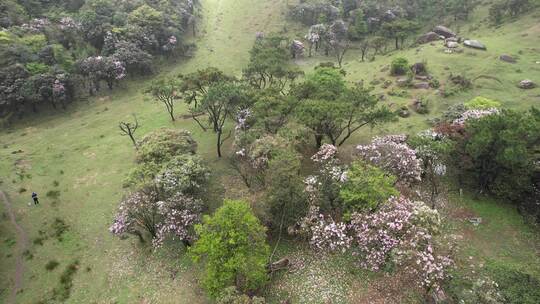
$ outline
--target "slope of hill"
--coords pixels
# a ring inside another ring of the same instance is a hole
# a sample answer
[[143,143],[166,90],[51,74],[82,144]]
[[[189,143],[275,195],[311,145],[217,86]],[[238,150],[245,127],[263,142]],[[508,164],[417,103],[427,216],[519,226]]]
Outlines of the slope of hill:
[[[23,285],[16,298],[16,303],[47,303],[50,298],[71,303],[205,303],[209,301],[198,283],[200,271],[181,250],[164,248],[152,253],[140,246],[135,239],[119,240],[110,235],[108,229],[122,192],[122,180],[133,165],[134,152],[129,141],[118,133],[118,122],[136,113],[142,126],[136,137],[163,126],[190,130],[199,145],[199,152],[211,166],[214,178],[227,188],[216,190],[228,197],[242,196],[234,186],[236,179],[225,160],[218,160],[214,153],[214,139],[203,132],[189,119],[181,119],[172,125],[160,105],[146,100],[141,91],[148,77],[125,82],[121,88],[73,105],[65,113],[31,116],[8,130],[0,130],[0,186],[11,198],[18,222],[30,237],[31,245],[27,252],[18,252],[14,228],[5,215],[0,220],[0,276],[7,278],[0,283],[0,303],[7,301],[16,271],[22,271]],[[365,131],[351,140],[352,144],[367,140],[376,134],[394,132],[415,132],[427,128],[429,119],[436,117],[450,105],[466,101],[476,96],[484,96],[498,100],[508,107],[518,109],[540,106],[540,88],[525,91],[517,88],[517,83],[526,77],[540,83],[540,26],[537,12],[493,30],[481,24],[486,12],[481,10],[469,25],[462,26],[461,36],[479,39],[489,47],[487,51],[465,49],[461,54],[446,54],[439,42],[380,56],[370,62],[360,62],[357,49],[348,53],[343,66],[351,82],[374,83],[376,93],[384,94],[396,89],[395,78],[389,76],[385,69],[396,56],[404,56],[411,62],[426,61],[431,74],[446,87],[450,73],[461,74],[472,79],[485,75],[499,79],[480,78],[474,81],[473,89],[442,99],[435,89],[411,91],[401,97],[386,96],[386,102],[396,107],[410,104],[416,97],[429,100],[430,113],[426,115],[415,114],[381,129]],[[248,60],[248,55],[257,31],[280,32],[284,30],[287,1],[243,0],[202,0],[203,23],[199,27],[200,36],[195,39],[198,47],[192,59],[162,69],[164,74],[184,73],[210,66],[215,66],[238,76]],[[327,296],[337,303],[393,302],[418,301],[418,295],[405,293],[403,284],[397,277],[387,278],[349,269],[353,262],[339,256],[331,257],[324,263],[295,245],[286,243],[279,248],[280,254],[289,253],[298,257],[307,266],[296,272],[286,273],[274,279],[266,293],[273,304],[290,297],[296,303],[314,303]],[[453,211],[451,221],[469,244],[463,254],[463,264],[469,259],[481,263],[487,259],[511,263],[526,268],[540,277],[537,235],[526,226],[516,211],[502,204],[491,205],[489,210],[484,202],[467,197],[452,200]],[[332,59],[319,56],[299,59],[295,62],[308,73],[318,64]],[[479,216],[487,220],[485,225],[473,229],[462,214]],[[283,34],[292,37],[303,37],[304,28],[292,23]],[[40,193],[42,203],[39,207],[29,206],[31,191]],[[517,57],[517,64],[509,64],[498,59],[503,53]],[[17,269],[15,261],[21,253],[24,258],[23,270]],[[384,294],[379,287],[385,285],[394,286]],[[393,83],[385,89],[380,86],[388,79]],[[45,269],[55,261],[60,262],[56,268]],[[180,106],[179,113],[185,112],[185,106]],[[70,264],[76,273],[70,275]],[[5,214],[4,206],[0,204],[0,210]]]

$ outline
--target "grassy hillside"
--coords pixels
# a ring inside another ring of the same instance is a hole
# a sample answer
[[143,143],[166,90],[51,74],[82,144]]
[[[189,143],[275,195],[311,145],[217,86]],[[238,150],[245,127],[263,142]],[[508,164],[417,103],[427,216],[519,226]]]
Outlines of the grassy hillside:
[[[79,262],[67,303],[207,303],[206,296],[197,283],[199,271],[180,250],[164,248],[153,254],[139,246],[135,239],[118,240],[107,231],[122,193],[122,179],[133,165],[134,151],[128,138],[120,136],[117,124],[135,112],[142,126],[136,133],[137,137],[157,128],[166,126],[190,130],[199,145],[199,152],[213,168],[213,178],[224,185],[224,197],[243,196],[234,187],[234,177],[223,175],[230,172],[225,161],[216,159],[213,134],[203,132],[189,119],[180,119],[174,124],[169,121],[162,105],[146,100],[141,91],[148,79],[138,79],[124,83],[122,88],[76,104],[63,113],[29,117],[10,129],[0,131],[0,188],[9,195],[19,222],[27,232],[31,244],[24,258],[23,291],[17,295],[17,303],[35,303],[61,289],[60,278],[69,263]],[[540,26],[537,15],[532,15],[494,30],[481,25],[482,11],[471,25],[463,27],[463,36],[477,38],[489,46],[486,52],[467,49],[461,54],[445,54],[440,45],[427,45],[399,52],[413,62],[426,60],[431,73],[444,85],[450,73],[462,73],[472,78],[482,75],[496,76],[503,84],[485,79],[476,81],[473,90],[445,99],[439,97],[434,90],[413,90],[407,98],[388,97],[386,102],[398,105],[410,103],[414,97],[423,96],[430,99],[430,114],[426,116],[415,114],[383,129],[367,130],[349,142],[356,143],[379,133],[419,131],[426,127],[428,118],[436,116],[450,105],[481,95],[499,100],[507,107],[523,109],[540,104],[540,89],[524,91],[515,87],[518,81],[528,77],[540,83]],[[243,0],[203,0],[202,21],[196,41],[198,48],[193,59],[164,67],[163,73],[185,73],[213,65],[237,76],[248,61],[248,53],[257,31],[272,32],[283,30],[287,1]],[[502,205],[491,205],[487,209],[484,201],[466,200],[459,207],[488,219],[487,224],[473,230],[463,218],[455,218],[456,226],[473,244],[464,253],[480,260],[488,258],[506,260],[522,266],[535,265],[530,270],[540,276],[538,250],[532,242],[536,235],[529,230],[515,211]],[[341,266],[351,262],[335,257],[323,265],[300,248],[292,248],[285,243],[280,253],[291,252],[305,258],[307,267],[296,273],[285,274],[270,285],[271,301],[288,295],[297,302],[314,303],[320,298],[310,298],[315,291],[332,297],[334,291],[344,295],[341,302],[366,302],[370,299],[383,299],[387,296],[376,291],[381,279],[362,272],[349,272]],[[372,62],[360,62],[357,51],[353,50],[346,56],[344,65],[350,81],[369,81],[381,78],[395,80],[381,71],[398,53],[378,57]],[[0,276],[7,279],[14,276],[17,253],[14,232],[7,217],[4,205],[0,204],[3,216],[0,221]],[[317,56],[296,61],[307,72],[327,58]],[[10,278],[0,282],[0,302],[5,302],[13,283]],[[509,64],[497,60],[502,53],[518,57],[518,64]],[[41,195],[41,206],[28,206],[32,190]],[[293,37],[304,36],[298,25],[292,25],[286,35]],[[49,272],[44,266],[54,260],[61,264]],[[332,276],[346,277],[345,284],[337,286]],[[414,296],[399,295],[398,298],[414,301]],[[319,274],[313,281],[307,280],[315,271]],[[376,86],[375,90],[380,93],[390,90]],[[68,227],[63,229],[56,219],[63,221]],[[181,105],[177,112],[180,116],[185,109]],[[505,236],[503,244],[499,242],[501,234]]]

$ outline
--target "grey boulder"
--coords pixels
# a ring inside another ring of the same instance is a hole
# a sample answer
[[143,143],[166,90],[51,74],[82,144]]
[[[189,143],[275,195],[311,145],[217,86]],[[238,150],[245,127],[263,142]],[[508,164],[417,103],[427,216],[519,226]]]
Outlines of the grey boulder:
[[502,55],[498,58],[502,61],[510,63],[515,63],[517,62],[515,58],[509,55],[504,54]]
[[421,36],[417,39],[417,43],[422,44],[423,44],[439,40],[441,37],[440,35],[434,32],[429,32]]
[[532,89],[536,87],[536,85],[532,80],[526,79],[521,81],[520,82],[518,86],[520,87],[518,88],[525,89]]
[[444,26],[441,25],[434,27],[433,32],[434,32],[446,38],[454,37],[457,35],[452,30]]
[[464,43],[465,46],[472,48],[483,50],[487,50],[487,47],[479,41],[477,40],[465,40]]

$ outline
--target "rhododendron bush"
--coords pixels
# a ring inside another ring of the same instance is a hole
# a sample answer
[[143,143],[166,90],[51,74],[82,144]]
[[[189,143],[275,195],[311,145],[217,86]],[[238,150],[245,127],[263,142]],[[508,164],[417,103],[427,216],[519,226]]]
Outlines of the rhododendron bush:
[[335,222],[331,217],[321,214],[319,208],[315,206],[311,206],[307,215],[299,223],[299,228],[298,232],[309,237],[309,243],[311,247],[317,250],[334,252],[335,251],[340,251],[345,252],[350,246],[352,239],[348,234],[346,223]]
[[200,192],[208,180],[209,176],[209,172],[202,160],[198,155],[184,154],[176,157],[166,164],[160,173],[155,177],[155,182],[164,192],[169,194],[179,192],[186,194],[196,194]]
[[201,201],[178,193],[163,201],[158,199],[157,193],[150,191],[138,191],[128,196],[121,202],[113,223],[109,229],[110,232],[116,235],[121,235],[127,233],[137,235],[142,242],[146,233],[150,235],[153,246],[159,246],[168,237],[176,238],[189,245],[194,240],[195,236],[193,228],[195,224],[201,221],[202,205]]
[[350,227],[353,238],[353,254],[359,257],[360,265],[365,268],[374,271],[378,271],[382,269],[389,263],[402,267],[405,271],[418,277],[420,287],[439,289],[441,282],[447,277],[446,270],[452,263],[451,258],[435,253],[435,237],[439,232],[440,220],[438,212],[428,207],[423,202],[414,202],[402,196],[398,198],[393,197],[376,212],[369,214],[357,213],[353,215]]
[[421,181],[422,167],[421,161],[417,156],[415,150],[410,147],[405,143],[406,139],[406,135],[392,135],[388,136],[375,138],[369,145],[361,145],[357,146],[358,154],[365,160],[398,177],[399,181],[410,183]]
[[418,278],[417,282],[420,287],[428,289],[439,289],[442,282],[448,277],[447,270],[453,263],[449,256],[438,253],[440,245],[438,238],[441,220],[437,211],[430,208],[422,202],[416,202],[402,196],[391,198],[374,213],[354,213],[348,223],[334,221],[332,218],[321,213],[318,207],[312,206],[307,216],[298,223],[299,228],[296,232],[307,236],[311,247],[317,251],[328,252],[344,252],[351,250],[352,254],[358,258],[359,266],[372,271],[380,271],[386,269],[393,269],[404,272]]

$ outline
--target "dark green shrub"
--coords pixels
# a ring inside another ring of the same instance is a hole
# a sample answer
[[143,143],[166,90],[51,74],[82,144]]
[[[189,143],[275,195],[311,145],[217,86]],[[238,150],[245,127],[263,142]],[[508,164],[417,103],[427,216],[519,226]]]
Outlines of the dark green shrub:
[[399,58],[396,58],[392,61],[391,66],[390,73],[395,76],[398,75],[405,75],[409,70],[409,63],[407,59],[402,57],[397,57]]
[[60,195],[60,191],[58,190],[51,190],[46,193],[46,197],[53,199],[58,199]]
[[50,260],[45,266],[46,270],[51,271],[55,269],[59,264],[60,263],[55,260]]

